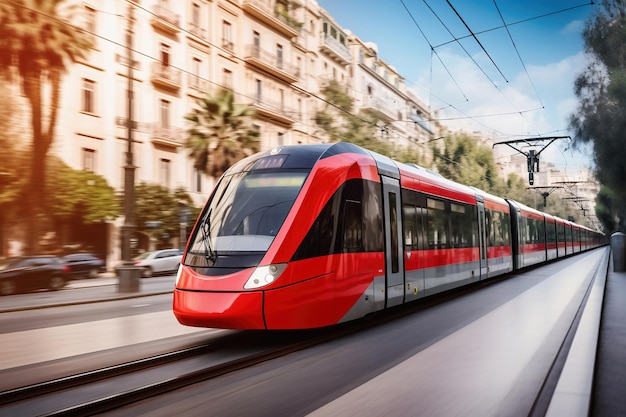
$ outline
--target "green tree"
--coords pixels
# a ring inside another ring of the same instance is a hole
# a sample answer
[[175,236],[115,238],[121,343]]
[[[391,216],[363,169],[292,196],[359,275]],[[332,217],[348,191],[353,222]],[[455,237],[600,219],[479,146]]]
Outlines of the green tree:
[[324,108],[316,113],[315,121],[318,126],[326,132],[331,142],[341,141],[352,143],[375,152],[389,156],[393,153],[392,147],[386,142],[376,137],[381,135],[372,116],[364,112],[359,112],[358,116],[353,114],[354,100],[340,83],[333,78],[320,90],[326,101]]
[[114,190],[103,177],[92,172],[81,170],[74,170],[57,158],[49,156],[47,162],[47,170],[49,174],[46,178],[46,193],[41,200],[46,202],[48,209],[48,215],[52,222],[59,238],[59,245],[70,243],[67,239],[69,228],[82,224],[89,224],[110,221],[118,217],[121,212],[118,198]]
[[493,158],[493,154],[488,147],[479,145],[476,139],[466,135],[446,136],[443,141],[444,146],[441,150],[438,145],[433,144],[434,165],[438,172],[442,174],[446,178],[493,193],[497,192],[501,190],[499,186],[503,181],[498,175],[497,167]]
[[8,231],[8,226],[14,224],[19,217],[18,205],[21,191],[27,181],[22,172],[26,159],[25,151],[17,146],[15,139],[14,122],[15,118],[14,101],[7,84],[0,83],[0,117],[0,149],[2,149],[2,163],[0,163],[0,258],[7,255],[8,251],[7,243]]
[[36,252],[38,248],[39,215],[47,212],[37,197],[46,183],[45,159],[53,141],[60,99],[62,75],[70,63],[85,57],[92,44],[79,28],[72,25],[60,15],[59,10],[63,0],[43,0],[39,1],[15,0],[8,2],[0,2],[0,73],[8,79],[18,81],[29,104],[32,134],[29,186],[24,195],[22,208],[27,226],[26,248],[27,252]]
[[[178,189],[173,192],[163,186],[156,184],[148,184],[142,182],[136,186],[135,193],[136,197],[135,206],[135,216],[137,228],[137,232],[143,233],[153,239],[159,247],[170,247],[169,240],[170,238],[179,236],[180,228],[180,212],[183,204],[187,206],[190,210],[189,221],[194,222],[200,210],[194,206],[191,197],[182,189]],[[149,222],[157,222],[158,226],[152,229]]]
[[188,137],[185,145],[190,151],[189,157],[194,160],[194,167],[210,176],[219,177],[234,163],[260,150],[259,133],[253,124],[254,116],[254,109],[247,105],[235,103],[233,91],[221,88],[214,96],[206,96],[197,100],[198,107],[185,117],[192,125],[188,130]]
[[591,60],[584,72],[579,75],[575,82],[574,90],[579,102],[576,111],[570,117],[570,126],[575,131],[574,140],[575,145],[592,144],[597,179],[607,190],[601,198],[606,204],[599,206],[597,215],[606,230],[612,232],[619,228],[625,231],[626,205],[626,163],[626,146],[624,146],[626,139],[626,10],[623,2],[603,0],[587,23],[583,34],[586,51]]
[[616,200],[611,189],[605,186],[602,186],[596,198],[596,216],[604,228],[603,232],[608,235],[617,230],[620,224],[624,224],[624,217],[620,218],[624,213],[614,206]]

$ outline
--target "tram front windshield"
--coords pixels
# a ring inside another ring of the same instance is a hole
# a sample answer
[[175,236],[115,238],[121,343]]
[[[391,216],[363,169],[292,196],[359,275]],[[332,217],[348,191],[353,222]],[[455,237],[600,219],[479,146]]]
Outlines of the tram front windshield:
[[260,171],[239,172],[222,178],[198,223],[190,251],[196,254],[208,252],[217,255],[221,253],[266,251],[281,227],[297,196],[306,178],[308,171]]

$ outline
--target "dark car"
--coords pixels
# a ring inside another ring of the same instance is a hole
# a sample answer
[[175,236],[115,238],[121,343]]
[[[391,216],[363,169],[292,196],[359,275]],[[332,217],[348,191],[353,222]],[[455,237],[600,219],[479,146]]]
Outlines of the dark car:
[[7,295],[41,289],[59,290],[65,286],[68,279],[69,268],[59,257],[43,255],[39,256],[17,257],[0,260],[0,295]]
[[105,262],[94,254],[86,253],[76,253],[67,255],[61,258],[69,268],[70,274],[73,278],[96,278],[100,272],[104,271]]

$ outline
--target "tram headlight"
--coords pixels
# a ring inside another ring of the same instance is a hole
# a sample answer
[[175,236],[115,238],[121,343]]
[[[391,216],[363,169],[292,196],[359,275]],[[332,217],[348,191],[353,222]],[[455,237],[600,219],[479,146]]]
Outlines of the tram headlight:
[[245,284],[244,287],[246,289],[254,289],[262,287],[270,284],[276,280],[282,273],[286,268],[288,264],[284,263],[282,264],[273,264],[265,266],[261,266],[257,267]]

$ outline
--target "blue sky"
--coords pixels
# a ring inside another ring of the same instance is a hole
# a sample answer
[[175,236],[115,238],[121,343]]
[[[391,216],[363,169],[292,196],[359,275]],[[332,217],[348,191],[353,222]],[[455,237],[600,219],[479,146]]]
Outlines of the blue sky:
[[[554,1],[546,0],[380,0],[318,0],[319,5],[326,9],[344,29],[348,29],[364,41],[377,43],[380,57],[393,66],[405,77],[407,86],[415,91],[432,110],[439,110],[438,116],[449,124],[482,131],[506,140],[532,136],[569,135],[567,118],[576,108],[577,101],[573,93],[573,81],[584,70],[587,60],[583,52],[582,30],[589,16],[597,6],[591,5],[589,0]],[[564,171],[589,162],[583,154],[567,149],[566,140],[545,150],[544,155]],[[476,35],[486,53],[471,35],[467,27]],[[508,24],[508,32],[502,25]]]

